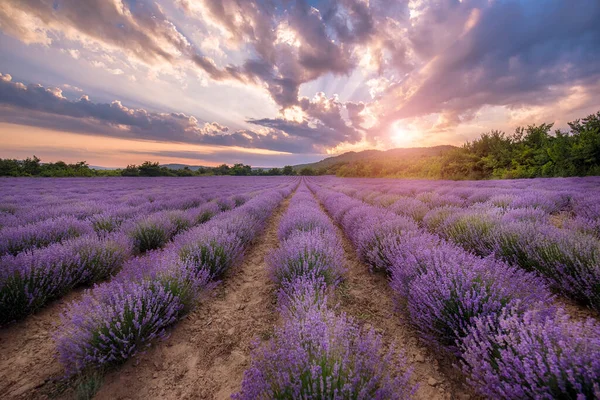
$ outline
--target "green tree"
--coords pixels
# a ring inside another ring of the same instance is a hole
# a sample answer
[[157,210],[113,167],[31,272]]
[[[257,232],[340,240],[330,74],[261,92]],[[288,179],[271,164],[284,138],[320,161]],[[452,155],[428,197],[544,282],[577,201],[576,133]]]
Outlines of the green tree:
[[284,175],[291,176],[296,175],[296,173],[292,166],[288,165],[287,165],[285,166],[284,166],[281,172]]
[[23,172],[27,175],[36,176],[37,174],[38,176],[41,171],[40,159],[36,156],[34,154],[33,158],[29,158],[29,157],[24,160],[22,164],[22,168]]
[[244,176],[251,175],[252,171],[251,166],[249,165],[245,165],[241,163],[237,163],[231,168],[229,173],[232,175],[239,176]]
[[139,172],[139,176],[153,177],[160,176],[161,176],[161,168],[158,162],[154,162],[146,161],[138,167]]
[[299,174],[303,176],[312,176],[316,175],[315,171],[313,168],[307,167],[302,167],[304,168],[300,169]]
[[133,164],[132,165],[128,165],[126,168],[121,171],[121,175],[124,176],[128,176],[130,177],[135,176],[139,176],[140,174],[140,172],[137,166]]
[[215,175],[229,175],[230,169],[230,167],[226,164],[222,164],[219,166],[214,168],[213,171]]

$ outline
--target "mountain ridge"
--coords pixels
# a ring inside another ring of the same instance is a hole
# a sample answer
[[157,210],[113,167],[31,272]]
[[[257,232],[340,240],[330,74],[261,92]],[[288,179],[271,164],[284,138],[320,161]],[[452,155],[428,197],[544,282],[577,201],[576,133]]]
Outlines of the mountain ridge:
[[378,150],[370,149],[357,152],[353,151],[346,152],[342,154],[325,158],[317,162],[303,164],[293,165],[294,170],[299,170],[305,168],[311,168],[317,170],[321,168],[327,169],[337,165],[349,164],[355,162],[386,158],[387,159],[401,157],[404,159],[410,159],[440,156],[449,151],[458,147],[450,145],[439,145],[437,146],[425,147],[397,148],[386,150]]

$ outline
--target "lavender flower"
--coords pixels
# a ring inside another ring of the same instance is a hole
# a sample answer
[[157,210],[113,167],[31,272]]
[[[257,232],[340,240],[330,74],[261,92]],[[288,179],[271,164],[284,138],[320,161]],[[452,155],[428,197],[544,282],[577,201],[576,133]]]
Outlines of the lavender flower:
[[466,336],[477,318],[498,316],[507,307],[513,307],[521,312],[538,307],[550,302],[552,298],[540,279],[519,269],[512,268],[492,260],[471,259],[469,263],[456,263],[450,258],[429,264],[426,271],[416,276],[409,285],[406,301],[411,323],[416,327],[424,340],[431,343],[438,349],[445,348],[457,354],[460,340]]
[[177,226],[165,213],[161,213],[145,217],[141,220],[135,222],[131,228],[125,229],[132,238],[136,252],[141,253],[162,247],[174,236],[177,231]]
[[72,217],[60,217],[58,218],[44,221],[37,223],[25,225],[17,227],[9,227],[0,231],[0,255],[9,254],[17,255],[21,251],[48,246],[50,244],[76,237],[92,232],[92,228],[90,224]]
[[[335,232],[335,229],[327,216],[320,211],[314,199],[311,199],[313,204],[312,205],[302,204],[297,206],[291,204],[288,210],[280,223],[278,230],[278,236],[279,240],[284,240],[294,233],[299,231],[304,232],[318,230],[323,233],[328,232],[330,233]],[[298,196],[296,195],[294,199]]]
[[244,250],[243,245],[234,233],[226,231],[222,227],[212,226],[192,233],[196,235],[196,239],[188,242],[179,248],[179,255],[180,259],[193,265],[198,269],[207,271],[213,279],[218,279],[240,259]]
[[477,321],[475,328],[461,346],[463,357],[463,369],[470,383],[484,396],[489,398],[510,399],[532,398],[537,399],[587,399],[600,398],[600,325],[595,321],[590,319],[584,322],[570,320],[566,314],[560,311],[554,316],[534,311],[523,314],[507,310],[500,319],[486,318]]
[[392,349],[386,352],[382,351],[381,338],[371,330],[362,330],[351,320],[343,314],[339,315],[316,305],[304,313],[303,318],[292,318],[285,321],[284,325],[276,330],[274,337],[271,341],[253,351],[251,367],[246,371],[242,384],[242,391],[232,397],[236,399],[314,399],[318,398],[337,399],[405,399],[410,397],[415,389],[409,384],[410,372],[406,370],[406,361]]
[[36,311],[51,300],[61,296],[76,286],[95,282],[104,279],[118,272],[124,261],[131,254],[131,247],[126,238],[117,236],[105,239],[100,239],[88,236],[25,253],[21,253],[16,256],[5,256],[0,261],[0,325],[16,320]]
[[294,233],[281,243],[281,246],[267,257],[271,279],[278,284],[288,283],[305,276],[321,277],[327,285],[337,285],[341,280],[345,272],[343,251],[336,236],[331,233],[324,234],[318,231]]

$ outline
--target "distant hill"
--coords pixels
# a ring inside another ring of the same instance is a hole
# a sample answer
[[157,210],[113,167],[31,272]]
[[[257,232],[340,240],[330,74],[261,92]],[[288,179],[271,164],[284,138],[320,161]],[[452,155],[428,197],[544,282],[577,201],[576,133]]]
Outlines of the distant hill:
[[178,170],[183,169],[186,167],[193,171],[196,171],[201,168],[208,168],[210,167],[202,166],[196,166],[183,164],[169,163],[171,164],[167,164],[161,165],[161,167],[165,167],[172,170]]
[[314,163],[294,165],[294,169],[297,170],[307,167],[317,170],[325,170],[331,173],[335,173],[341,166],[361,162],[381,161],[390,162],[398,161],[403,162],[431,157],[438,157],[457,147],[447,145],[440,146],[408,148],[397,148],[384,151],[376,150],[366,150],[358,152],[347,152],[337,156],[329,157]]

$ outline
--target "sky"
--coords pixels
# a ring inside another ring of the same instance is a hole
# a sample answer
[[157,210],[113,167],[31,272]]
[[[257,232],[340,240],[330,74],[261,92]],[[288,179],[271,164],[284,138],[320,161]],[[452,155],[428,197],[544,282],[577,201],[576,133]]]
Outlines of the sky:
[[23,158],[35,154],[44,161],[85,161],[94,166],[121,167],[147,160],[198,165],[243,163],[267,167],[311,162],[346,151],[465,143],[494,128],[510,133],[518,126],[548,122],[563,130],[569,121],[600,111],[600,0],[87,0],[1,0],[0,5],[0,158]]

